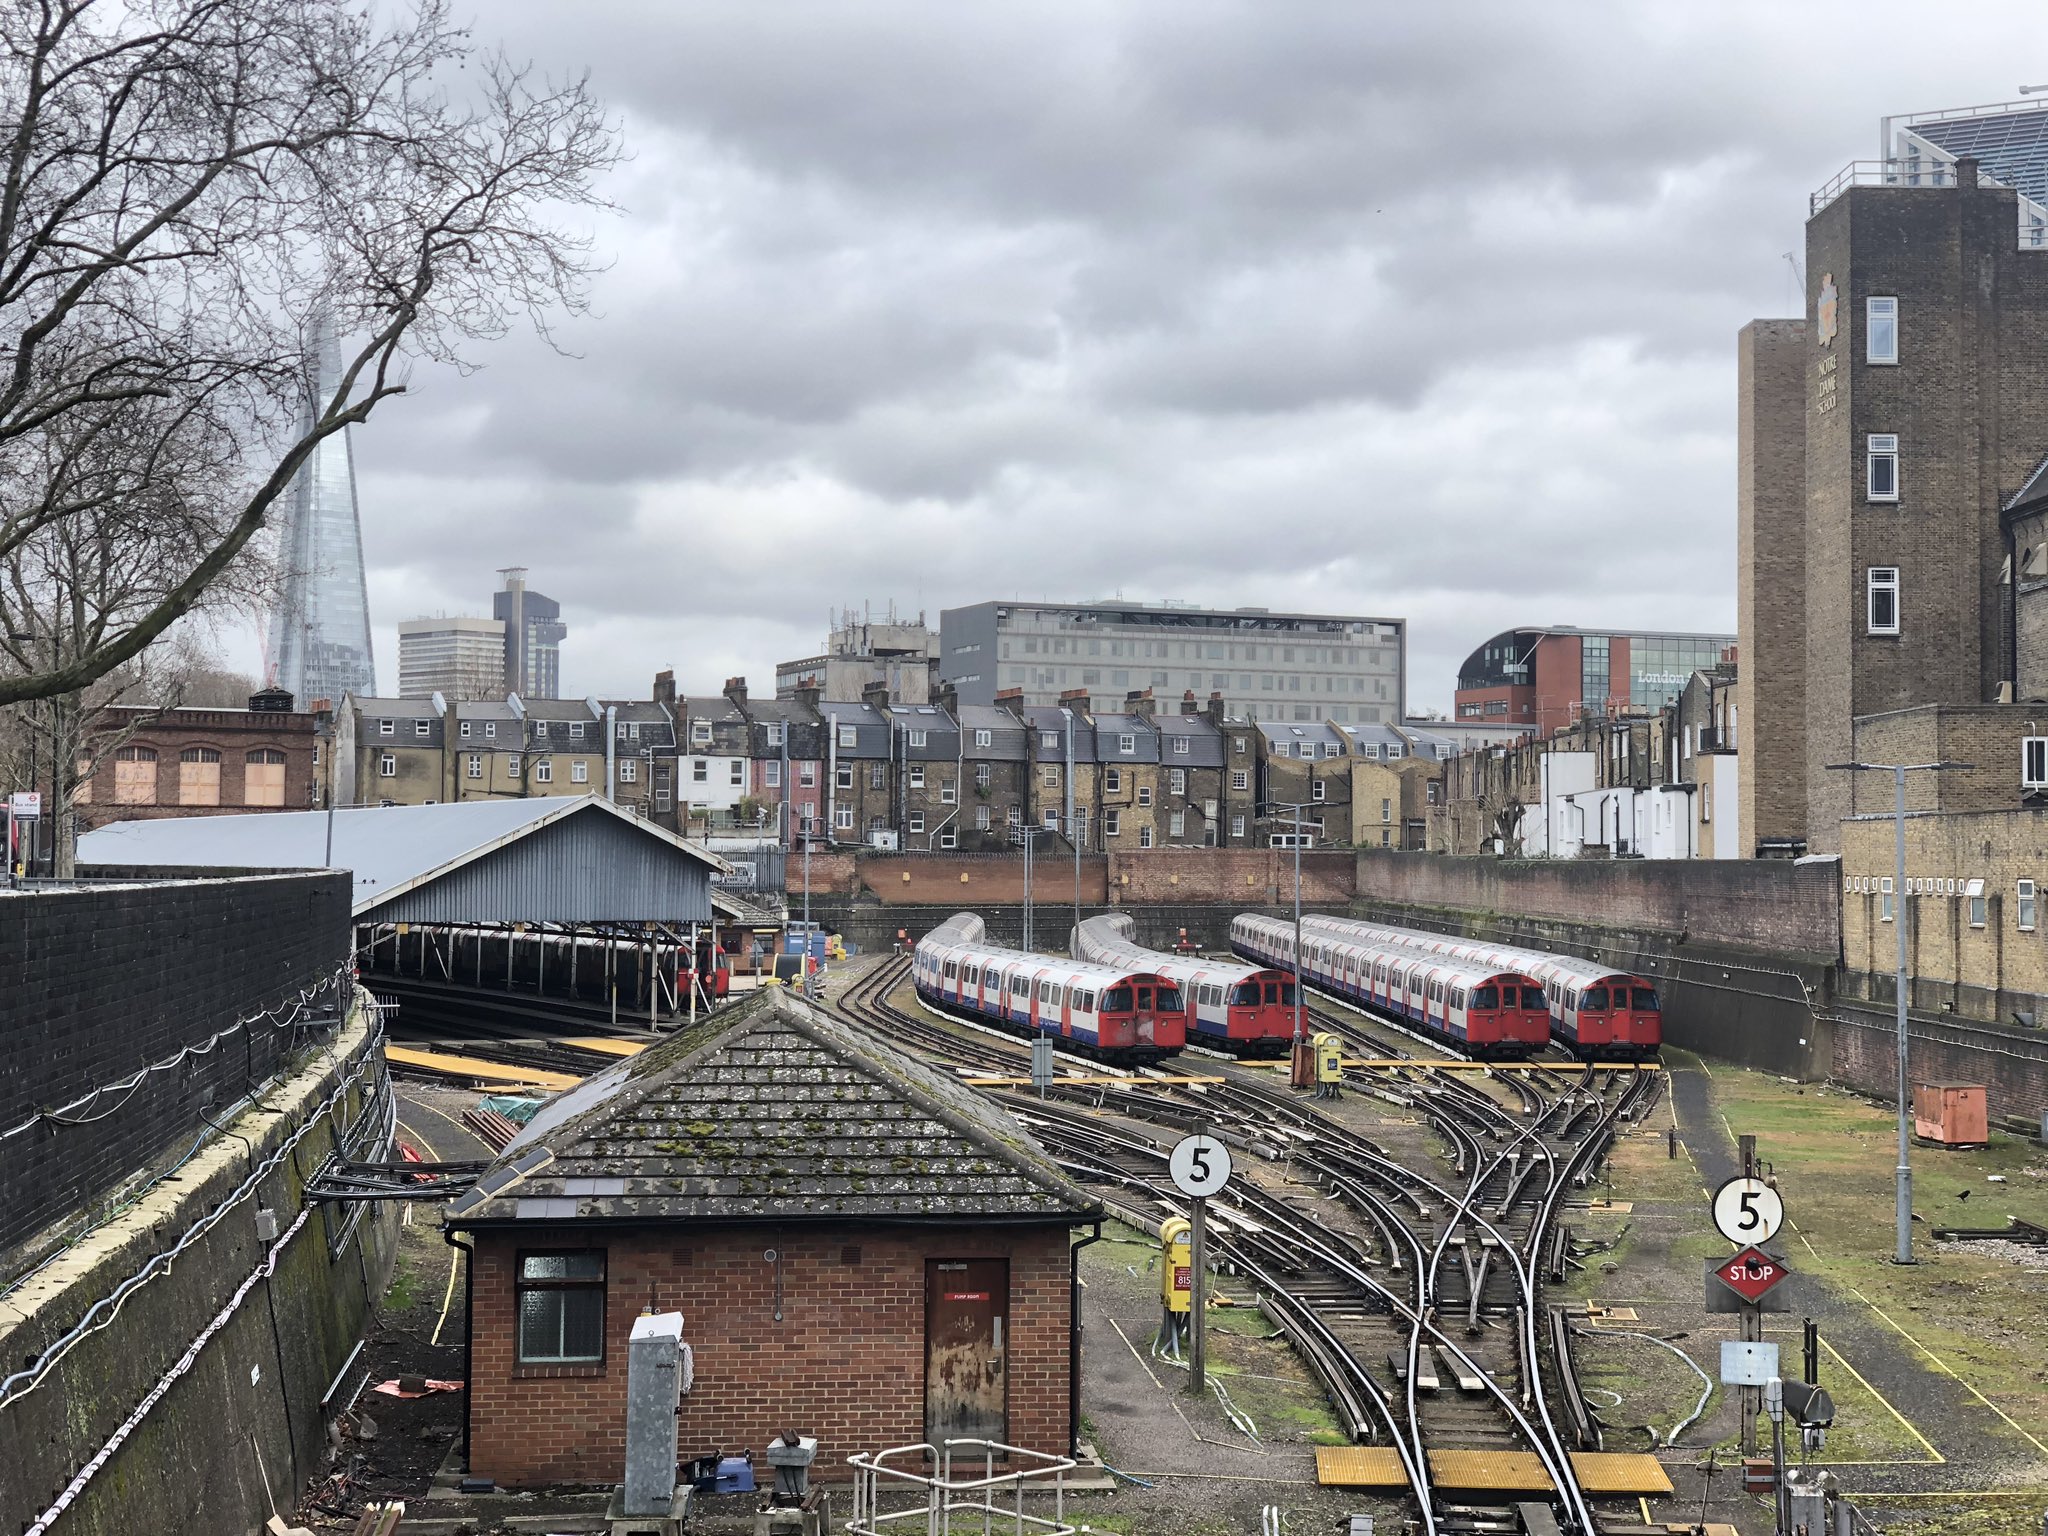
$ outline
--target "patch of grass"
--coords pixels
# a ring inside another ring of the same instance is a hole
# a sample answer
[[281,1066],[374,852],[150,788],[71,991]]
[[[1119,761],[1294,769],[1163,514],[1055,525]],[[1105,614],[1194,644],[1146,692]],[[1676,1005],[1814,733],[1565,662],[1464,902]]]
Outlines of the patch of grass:
[[[1732,1133],[1754,1133],[1787,1201],[1788,1228],[1775,1245],[1793,1265],[1872,1305],[2036,1437],[2048,1437],[2048,1296],[2042,1274],[1967,1249],[1936,1250],[1930,1231],[1937,1226],[2001,1227],[2008,1215],[2048,1224],[2048,1160],[2034,1144],[1999,1135],[1982,1151],[1915,1146],[1916,1266],[1893,1265],[1895,1125],[1890,1109],[1841,1091],[1709,1062],[1714,1101]],[[2002,1421],[1987,1415],[1986,1428],[1994,1435],[2016,1439]]]
[[395,1260],[392,1278],[384,1297],[383,1307],[386,1312],[407,1312],[415,1305],[415,1262],[402,1245]]
[[1981,1500],[1959,1500],[1949,1505],[1926,1499],[1888,1499],[1885,1494],[1858,1492],[1856,1502],[1875,1517],[1879,1527],[1911,1528],[1915,1536],[2039,1536],[2040,1511],[2048,1493],[2037,1490]]

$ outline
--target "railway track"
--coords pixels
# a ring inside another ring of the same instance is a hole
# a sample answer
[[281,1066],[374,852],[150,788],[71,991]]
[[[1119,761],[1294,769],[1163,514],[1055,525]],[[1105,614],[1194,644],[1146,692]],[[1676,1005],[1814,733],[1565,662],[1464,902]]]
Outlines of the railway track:
[[[1353,1441],[1391,1447],[1416,1498],[1424,1534],[1472,1528],[1470,1510],[1437,1490],[1429,1452],[1441,1449],[1531,1451],[1553,1482],[1562,1528],[1592,1536],[1599,1526],[1570,1459],[1573,1451],[1598,1448],[1599,1428],[1573,1377],[1567,1338],[1543,1303],[1541,1286],[1568,1263],[1569,1240],[1559,1221],[1568,1198],[1589,1181],[1622,1125],[1648,1111],[1660,1083],[1655,1074],[1606,1070],[1559,1055],[1527,1072],[1487,1074],[1514,1097],[1507,1104],[1460,1072],[1441,1070],[1446,1053],[1395,1068],[1352,1073],[1355,1085],[1414,1110],[1441,1139],[1443,1167],[1418,1168],[1254,1071],[1219,1063],[1224,1083],[1195,1089],[1164,1085],[1141,1096],[1057,1081],[1047,1095],[995,1091],[1072,1174],[1098,1188],[1117,1215],[1148,1230],[1181,1208],[1164,1172],[1168,1146],[1197,1125],[1249,1152],[1255,1167],[1210,1203],[1212,1243],[1219,1263],[1257,1286],[1262,1305],[1316,1376]],[[885,962],[852,984],[833,1006],[908,1048],[980,1074],[1016,1074],[1027,1050],[1024,1042],[939,1026],[890,999],[909,971],[908,959]],[[1408,1055],[1362,1024],[1317,1007],[1312,1014],[1378,1060]],[[1288,1193],[1278,1171],[1313,1188],[1313,1203]],[[1328,1215],[1332,1200],[1352,1216],[1357,1232],[1343,1231]],[[1119,1074],[1138,1080],[1169,1075],[1145,1069]]]

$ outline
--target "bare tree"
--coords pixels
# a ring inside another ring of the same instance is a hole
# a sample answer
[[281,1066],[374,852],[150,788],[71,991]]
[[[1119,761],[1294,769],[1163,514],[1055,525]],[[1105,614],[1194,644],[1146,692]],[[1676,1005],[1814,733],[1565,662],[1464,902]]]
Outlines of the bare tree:
[[[582,80],[554,85],[475,49],[439,0],[420,0],[409,18],[389,24],[362,0],[15,0],[0,12],[0,168],[0,572],[0,702],[71,697],[134,660],[232,574],[311,449],[403,390],[418,359],[466,366],[465,343],[503,333],[522,312],[545,336],[552,312],[582,310],[590,248],[554,222],[565,208],[597,206],[596,180],[617,156],[616,138]],[[81,557],[124,566],[120,601],[90,625],[71,622],[63,573]],[[348,338],[339,384],[300,421],[315,316]]]

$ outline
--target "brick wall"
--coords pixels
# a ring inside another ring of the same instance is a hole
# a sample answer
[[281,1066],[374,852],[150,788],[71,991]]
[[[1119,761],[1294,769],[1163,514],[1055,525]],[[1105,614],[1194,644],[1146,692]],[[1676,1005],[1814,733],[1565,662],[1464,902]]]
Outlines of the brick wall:
[[[1110,860],[1111,900],[1121,906],[1194,903],[1240,903],[1247,907],[1292,900],[1295,854],[1287,849],[1234,848],[1192,851],[1117,852]],[[1355,891],[1356,856],[1348,850],[1306,850],[1300,860],[1304,906],[1342,907]]]
[[[1908,774],[1907,811],[1970,811],[2014,809],[2021,794],[2021,739],[2048,733],[2048,709],[2040,705],[1933,705],[1860,718],[1854,724],[1854,751],[1858,762],[1918,764],[1945,761],[1971,766],[1946,771]],[[1894,809],[1896,792],[1893,774],[1869,771],[1852,774],[1851,803],[1853,814],[1890,816]]]
[[[1839,292],[1839,335],[1807,349],[1806,741],[1810,848],[1834,851],[1851,792],[1847,775],[1825,770],[1848,755],[1851,719],[1930,703],[1977,704],[1991,697],[2010,669],[2004,614],[2002,502],[2023,483],[2042,451],[2040,424],[2048,415],[2048,376],[2032,364],[2048,341],[2048,252],[2017,249],[2015,193],[1971,184],[1942,188],[1875,186],[1852,188],[1808,222],[1807,267],[1811,303],[1830,276]],[[1867,634],[1864,604],[1866,574],[1874,565],[1899,568],[1901,624],[1896,636]],[[1873,432],[1899,435],[1899,499],[1873,504],[1865,493],[1865,440]],[[1865,300],[1875,294],[1898,299],[1898,365],[1865,362]],[[1758,603],[1798,600],[1794,593],[1757,594]]]
[[[615,1482],[622,1476],[628,1334],[642,1305],[681,1312],[694,1354],[695,1386],[682,1403],[679,1450],[684,1457],[751,1448],[760,1464],[768,1441],[790,1427],[821,1441],[814,1476],[843,1477],[848,1454],[923,1440],[926,1259],[1008,1258],[1011,1294],[1005,1322],[1011,1443],[1054,1454],[1070,1448],[1070,1261],[1066,1228],[954,1228],[933,1232],[868,1225],[802,1229],[552,1229],[478,1232],[471,1296],[470,1470],[510,1486]],[[602,1365],[521,1369],[516,1363],[515,1268],[518,1250],[603,1245],[607,1255],[606,1359]],[[770,1247],[780,1252],[783,1321],[776,1321],[777,1273],[763,1255]]]
[[1775,860],[1687,861],[1516,861],[1368,850],[1356,854],[1358,898],[1417,907],[1509,914],[1680,934],[1691,940],[1833,961],[1839,951],[1839,901],[1836,866]]
[[[244,1016],[294,994],[343,963],[348,949],[349,877],[339,872],[32,889],[0,894],[0,993],[7,1019],[8,1070],[0,1075],[0,1130],[176,1054]],[[41,1123],[7,1141],[0,1163],[0,1254],[6,1254],[107,1191],[173,1142],[196,1131],[202,1109],[217,1115],[270,1072],[300,1035],[264,1027],[231,1036],[173,1070],[150,1073],[129,1093],[110,1095],[75,1112],[82,1124]]]
[[1804,838],[1807,826],[1804,707],[1806,652],[1804,594],[1806,585],[1805,372],[1810,341],[1805,320],[1753,320],[1738,336],[1738,641],[1741,664],[1735,687],[1741,727],[1740,748],[1750,765],[1742,777],[1740,822],[1752,847],[1758,838]]
[[[1908,1065],[1913,1082],[1956,1081],[1986,1085],[1988,1112],[1994,1121],[2006,1115],[2021,1116],[2036,1126],[2048,1108],[2048,1039],[2039,1031],[1914,1018],[1909,1025]],[[1896,1079],[1896,1019],[1887,1009],[1841,1006],[1832,1022],[1831,1078],[1888,1102],[1894,1098]]]

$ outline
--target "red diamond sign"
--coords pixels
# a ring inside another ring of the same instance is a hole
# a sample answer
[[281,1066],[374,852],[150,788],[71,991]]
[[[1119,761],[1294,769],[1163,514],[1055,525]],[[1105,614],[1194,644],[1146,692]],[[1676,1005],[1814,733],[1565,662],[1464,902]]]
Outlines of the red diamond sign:
[[1782,1261],[1751,1245],[1741,1250],[1713,1272],[1717,1278],[1747,1301],[1755,1303],[1787,1277],[1789,1272]]

